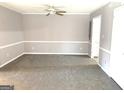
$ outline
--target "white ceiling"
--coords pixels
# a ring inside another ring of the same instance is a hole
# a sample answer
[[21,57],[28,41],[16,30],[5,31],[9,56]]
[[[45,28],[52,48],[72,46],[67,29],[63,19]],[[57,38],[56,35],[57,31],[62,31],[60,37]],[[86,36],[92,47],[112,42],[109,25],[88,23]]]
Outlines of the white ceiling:
[[108,3],[109,3],[110,0],[26,0],[28,1],[24,0],[2,0],[0,1],[0,5],[2,5],[3,6],[11,9],[24,14],[37,13],[47,13],[44,11],[45,7],[42,7],[42,6],[47,4],[60,7],[60,9],[67,11],[67,13],[88,13],[88,14],[105,5]]

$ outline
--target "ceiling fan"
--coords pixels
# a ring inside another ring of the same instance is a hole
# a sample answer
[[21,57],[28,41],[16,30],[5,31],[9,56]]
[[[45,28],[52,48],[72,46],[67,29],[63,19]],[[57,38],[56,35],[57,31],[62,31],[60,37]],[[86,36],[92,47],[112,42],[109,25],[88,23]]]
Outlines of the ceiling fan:
[[44,11],[49,12],[45,15],[48,16],[51,14],[55,14],[61,16],[65,15],[63,14],[67,12],[65,11],[60,9],[60,7],[58,7],[51,5],[44,5],[44,9],[45,7]]

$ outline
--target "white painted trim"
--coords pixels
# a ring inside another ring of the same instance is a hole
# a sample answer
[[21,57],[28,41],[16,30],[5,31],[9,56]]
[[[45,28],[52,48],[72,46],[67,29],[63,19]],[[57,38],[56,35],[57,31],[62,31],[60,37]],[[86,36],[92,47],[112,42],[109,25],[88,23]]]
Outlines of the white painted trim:
[[63,15],[76,15],[74,14],[83,15],[90,15],[90,13],[83,12],[85,13],[66,13]]
[[0,68],[1,68],[6,65],[12,62],[23,55],[25,54],[23,53],[14,58],[8,61],[1,65],[0,64]]
[[24,52],[24,54],[50,54],[57,55],[55,54],[60,55],[88,55],[88,53],[44,53],[32,52]]
[[57,54],[62,55],[88,55],[88,53],[43,53],[31,52],[23,52],[23,53],[12,59],[8,61],[1,65],[0,64],[0,68],[1,68],[9,63],[10,63],[20,57],[24,55],[25,54],[50,54],[57,55],[55,54],[59,55]]
[[105,49],[101,47],[99,49],[108,53],[111,54],[111,51]]
[[89,45],[89,41],[22,41],[18,42],[6,45],[2,46],[0,46],[0,50],[1,49],[13,46],[24,43],[88,43]]
[[[21,41],[19,42],[10,44],[2,46],[0,46],[0,49],[4,49],[5,48],[10,47],[20,44],[27,42],[25,43],[29,42],[33,42],[37,43],[35,42],[44,43],[89,43],[89,41]],[[23,53],[16,57],[8,61],[1,65],[0,64],[0,68],[4,66],[18,58],[25,54],[52,54],[56,55],[54,54],[61,55],[88,55],[88,53],[43,53],[29,52],[23,52]]]
[[38,53],[34,52],[36,53],[30,52],[23,52],[23,53],[12,59],[8,61],[1,65],[0,64],[0,68],[1,68],[8,64],[12,62],[18,58],[24,55],[25,54],[42,54],[45,55],[43,54],[49,55],[47,54],[57,55],[55,54],[59,55],[57,54],[62,55],[88,55],[88,53]]
[[[76,15],[74,14],[83,15],[90,15],[90,13],[64,13],[64,15]],[[48,13],[23,13],[23,15],[36,14],[43,15]],[[55,14],[50,14],[53,15]]]
[[98,63],[98,65],[110,78],[111,76],[112,75],[108,72]]
[[3,7],[8,9],[17,13],[22,14],[22,12],[18,10],[18,12],[15,8],[7,6],[5,3],[6,2],[9,0],[3,1],[5,0],[0,0],[0,5]]
[[0,50],[1,49],[13,46],[20,44],[24,43],[22,42],[24,41],[19,41],[21,42],[18,42],[6,45],[2,46],[0,46]]
[[87,41],[23,41],[26,42],[30,42],[33,43],[31,42],[36,43],[90,43]]
[[110,77],[121,87],[124,91],[124,89],[123,85],[118,82],[118,78],[114,78],[116,77],[113,75]]

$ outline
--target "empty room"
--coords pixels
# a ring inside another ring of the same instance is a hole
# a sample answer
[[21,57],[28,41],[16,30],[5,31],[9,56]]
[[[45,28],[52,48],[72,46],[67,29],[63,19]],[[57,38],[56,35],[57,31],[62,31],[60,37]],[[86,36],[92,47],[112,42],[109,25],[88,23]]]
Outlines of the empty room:
[[124,26],[123,28],[124,20],[123,22],[124,10],[124,3],[120,1],[121,2],[117,2],[106,0],[80,0],[78,3],[78,0],[31,0],[30,2],[25,0],[15,0],[6,2],[1,0],[0,5],[0,90],[124,90],[124,72],[123,74],[124,67],[124,45],[123,41],[124,39],[123,34]]

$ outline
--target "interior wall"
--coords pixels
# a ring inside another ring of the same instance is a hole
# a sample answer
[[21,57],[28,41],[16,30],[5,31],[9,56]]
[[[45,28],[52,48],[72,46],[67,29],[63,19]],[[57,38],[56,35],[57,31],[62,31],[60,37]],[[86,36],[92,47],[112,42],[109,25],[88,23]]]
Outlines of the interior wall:
[[89,36],[89,15],[85,15],[81,14],[79,15],[77,14],[60,16],[54,15],[46,16],[43,14],[27,14],[23,16],[23,24],[25,39],[25,52],[32,53],[68,53],[75,54],[77,53],[82,54],[86,54],[88,53],[89,39],[88,34]]
[[[111,42],[112,34],[113,18],[113,11],[118,5],[119,4],[111,3],[110,3],[98,10],[97,10],[91,14],[91,19],[92,21],[93,17],[100,15],[102,15],[101,29],[100,40],[100,55],[99,64],[106,73],[108,73],[108,75],[110,74],[109,70],[110,66],[110,62],[111,50]],[[91,40],[90,42],[92,42]]]
[[0,6],[0,53],[0,67],[1,67],[11,62],[25,53],[30,54],[34,53],[47,54],[67,54],[71,55],[69,54],[75,55],[73,54],[83,55],[87,55],[88,50],[89,46],[89,36],[88,38],[89,32],[89,15],[65,15],[64,17],[51,15],[52,16],[47,17],[43,15],[22,15],[19,13],[12,10],[6,8],[2,6]]
[[[53,15],[48,16],[32,14],[28,15],[22,15],[16,12],[0,6],[0,57],[0,64],[3,64],[22,54],[23,52],[30,53],[49,53],[78,54],[86,54],[90,51],[89,42],[89,15],[66,15],[62,17]],[[101,31],[100,46],[100,62],[99,64],[108,72],[110,56],[111,44],[112,25],[113,21],[113,10],[115,7],[107,5],[106,6],[96,11],[91,14],[91,20],[94,16],[101,15],[102,15]],[[25,39],[25,43],[23,42]]]
[[24,39],[24,37],[22,29],[22,15],[14,11],[8,9],[4,7],[0,6],[0,64],[1,66],[5,64],[14,58],[18,57],[20,55],[24,52],[24,44],[22,42]]

